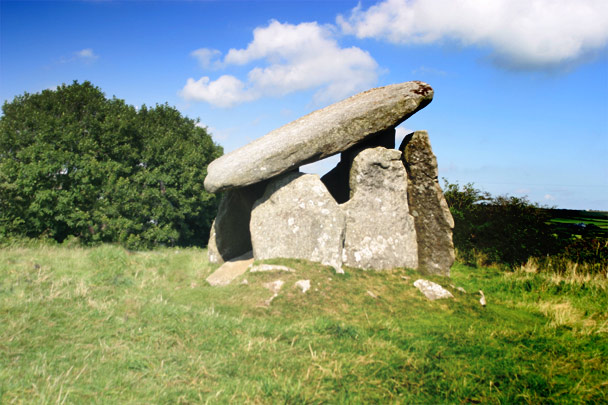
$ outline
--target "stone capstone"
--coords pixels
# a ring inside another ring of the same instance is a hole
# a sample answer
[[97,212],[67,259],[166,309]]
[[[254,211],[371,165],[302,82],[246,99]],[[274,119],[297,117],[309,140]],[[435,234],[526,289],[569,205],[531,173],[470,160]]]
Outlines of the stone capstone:
[[418,255],[418,270],[428,274],[449,276],[451,267],[455,259],[454,248],[452,240],[452,232],[454,225],[452,216],[438,181],[438,171],[436,158],[432,150],[427,131],[417,131],[405,137],[400,147],[403,152],[403,156],[408,175],[408,186],[407,193],[410,209],[413,216],[417,235]]
[[314,112],[273,131],[243,147],[216,159],[208,167],[208,173],[203,184],[208,192],[218,192],[259,182],[292,170],[304,164],[316,161],[344,151],[384,130],[395,127],[417,111],[430,103],[433,97],[433,89],[426,83],[416,81],[390,85],[369,90]]
[[252,207],[255,201],[263,195],[266,185],[266,181],[246,187],[226,191],[222,196],[218,209],[218,212],[211,228],[210,237],[208,244],[208,255],[210,263],[223,263],[226,261],[252,250],[251,238],[249,228],[250,219]]
[[309,260],[334,267],[337,271],[341,271],[342,242],[344,238],[344,214],[317,175],[304,174],[291,172],[277,177],[269,183],[263,196],[254,203],[251,215],[250,230],[254,256],[258,260],[274,258],[292,258]]
[[407,174],[401,159],[401,153],[397,150],[379,147],[363,150],[354,158],[350,175],[351,200],[341,205],[346,215],[346,226],[342,259],[345,265],[358,268],[379,270],[400,267],[417,268],[418,262],[417,240],[414,219],[409,213],[407,197]]

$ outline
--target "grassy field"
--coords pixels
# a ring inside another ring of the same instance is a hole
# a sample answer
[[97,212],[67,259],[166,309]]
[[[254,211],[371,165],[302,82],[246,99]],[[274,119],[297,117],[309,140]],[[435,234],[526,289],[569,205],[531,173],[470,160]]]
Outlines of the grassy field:
[[[335,274],[331,269],[298,261],[281,261],[297,270],[294,274],[254,273],[227,287],[209,287],[204,280],[214,268],[207,263],[204,249],[172,249],[134,253],[115,246],[105,245],[93,249],[41,246],[0,249],[0,404],[27,403],[327,403],[608,403],[608,281],[605,276],[583,277],[573,273],[560,276],[537,273],[532,262],[514,274],[455,265],[451,279],[431,278],[454,292],[455,299],[428,302],[411,284],[419,277],[409,269],[386,272],[347,271],[345,275]],[[269,306],[265,302],[272,294],[261,284],[281,278],[286,284]],[[299,279],[310,279],[312,288],[304,294],[293,285]],[[477,290],[484,290],[489,305],[481,307]],[[464,287],[466,294],[450,286]]]
[[[547,209],[551,217],[551,223],[563,229],[578,233],[587,231],[587,233],[592,232],[595,236],[608,237],[608,212],[600,211],[589,211],[560,209]],[[593,230],[585,229],[589,225],[596,227]],[[583,223],[585,227],[581,226]]]

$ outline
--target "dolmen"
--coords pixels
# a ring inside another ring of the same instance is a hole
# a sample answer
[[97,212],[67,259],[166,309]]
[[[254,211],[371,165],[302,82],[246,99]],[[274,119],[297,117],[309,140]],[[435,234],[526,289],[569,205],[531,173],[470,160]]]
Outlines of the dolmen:
[[[427,83],[412,81],[369,90],[314,112],[273,131],[243,147],[217,159],[209,165],[204,185],[207,192],[222,193],[217,216],[212,226],[208,249],[210,263],[222,263],[251,251],[255,260],[278,258],[303,259],[331,266],[338,272],[343,272],[343,267],[379,270],[403,267],[416,269],[423,273],[448,276],[454,260],[452,237],[453,220],[438,182],[437,163],[426,131],[418,131],[407,135],[399,147],[395,150],[395,127],[431,102],[434,94],[433,90]],[[299,167],[339,153],[342,157],[336,167],[322,177],[301,173]]]

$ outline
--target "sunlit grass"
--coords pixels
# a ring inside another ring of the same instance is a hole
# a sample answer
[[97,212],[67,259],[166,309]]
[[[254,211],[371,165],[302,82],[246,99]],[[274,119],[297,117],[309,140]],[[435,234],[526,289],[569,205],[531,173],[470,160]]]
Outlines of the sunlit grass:
[[[348,268],[345,275],[335,274],[332,269],[300,261],[277,261],[297,270],[293,273],[247,273],[228,287],[211,287],[204,281],[214,268],[207,263],[204,249],[167,249],[149,252],[130,252],[116,246],[106,245],[94,248],[38,246],[0,249],[0,403],[284,403],[446,403],[474,402],[487,403],[579,403],[606,402],[608,346],[606,279],[570,274],[552,275],[535,272],[532,265],[510,274],[494,269],[454,266],[452,279],[432,278],[453,292],[455,299],[429,302],[412,285],[419,275],[408,269],[372,273]],[[286,284],[269,306],[266,302],[272,294],[262,284],[281,278]],[[294,284],[301,279],[311,280],[311,288],[305,295]],[[480,306],[478,290],[483,290],[488,300],[487,308]]]

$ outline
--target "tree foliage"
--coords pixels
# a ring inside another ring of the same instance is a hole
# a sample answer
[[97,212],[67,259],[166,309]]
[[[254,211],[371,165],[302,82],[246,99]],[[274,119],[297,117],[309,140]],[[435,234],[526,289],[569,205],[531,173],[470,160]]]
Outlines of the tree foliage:
[[444,194],[454,219],[455,225],[453,239],[461,259],[474,263],[476,254],[480,253],[488,262],[506,264],[511,266],[522,264],[532,257],[554,254],[560,250],[562,243],[547,222],[550,218],[547,211],[523,197],[503,196],[493,197],[488,193],[475,188],[472,184],[451,184],[445,181]]
[[26,93],[3,105],[3,115],[0,119],[0,237],[50,237],[60,242],[69,237],[76,237],[85,242],[119,242],[131,248],[146,248],[158,245],[204,245],[208,239],[210,227],[217,209],[217,197],[204,191],[203,186],[207,165],[222,154],[222,149],[214,143],[209,134],[194,121],[184,117],[175,109],[165,104],[138,110],[117,98],[107,99],[100,89],[88,82],[74,83],[36,94]]

